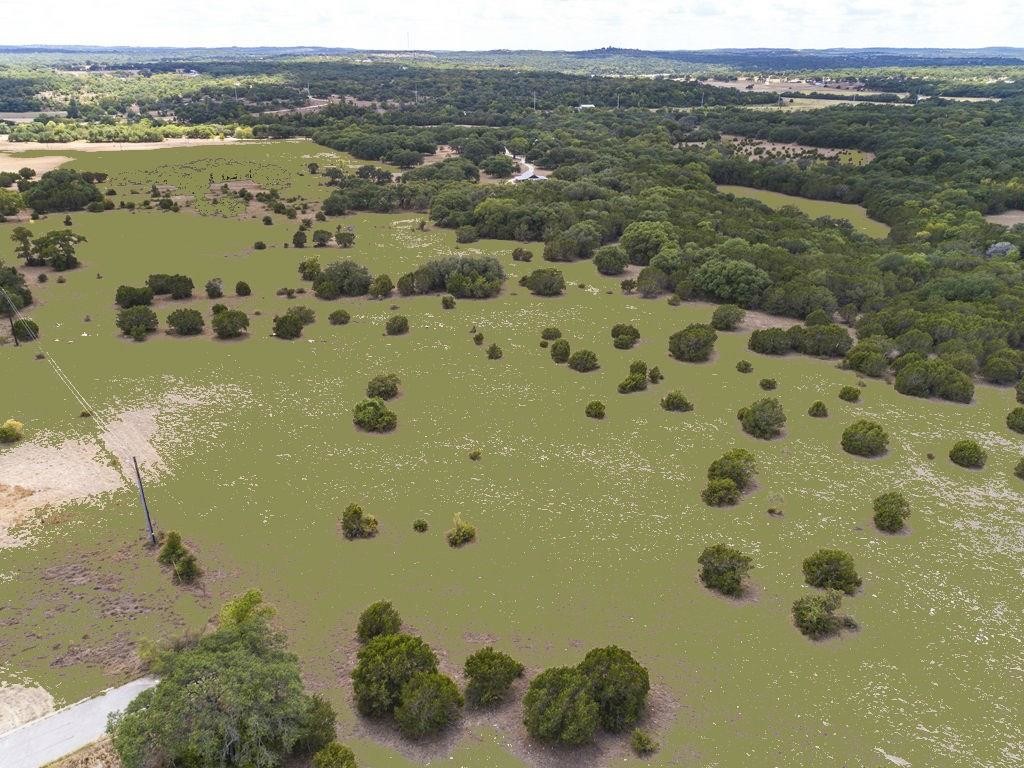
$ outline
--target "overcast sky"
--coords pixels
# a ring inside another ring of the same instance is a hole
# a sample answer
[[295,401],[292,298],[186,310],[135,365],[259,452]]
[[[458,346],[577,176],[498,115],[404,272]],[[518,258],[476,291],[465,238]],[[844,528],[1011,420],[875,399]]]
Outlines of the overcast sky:
[[607,46],[653,49],[682,49],[728,47],[781,47],[804,48],[881,46],[936,47],[1024,46],[1024,2],[1020,0],[791,0],[442,0],[158,0],[51,0],[29,4],[21,0],[0,0],[0,44],[65,44],[180,46],[283,46],[302,45],[390,49],[584,49]]

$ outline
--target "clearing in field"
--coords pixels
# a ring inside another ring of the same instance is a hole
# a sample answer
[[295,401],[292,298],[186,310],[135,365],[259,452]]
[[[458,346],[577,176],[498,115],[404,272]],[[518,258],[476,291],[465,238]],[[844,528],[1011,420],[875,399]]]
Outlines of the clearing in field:
[[886,237],[890,228],[885,224],[869,218],[865,209],[858,205],[810,199],[757,188],[734,185],[718,185],[718,191],[756,200],[776,209],[786,206],[793,206],[812,218],[823,216],[849,220],[854,228],[872,237]]

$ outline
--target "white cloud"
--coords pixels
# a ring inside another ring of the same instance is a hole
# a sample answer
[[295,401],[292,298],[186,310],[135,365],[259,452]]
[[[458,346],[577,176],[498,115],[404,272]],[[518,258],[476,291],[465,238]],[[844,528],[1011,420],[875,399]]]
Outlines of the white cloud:
[[206,46],[302,45],[394,49],[585,49],[608,45],[652,49],[694,49],[724,47],[777,47],[810,48],[881,46],[916,47],[972,47],[1023,44],[1016,33],[1024,27],[1024,4],[1016,0],[979,0],[968,7],[958,0],[823,2],[819,0],[789,0],[767,3],[756,0],[525,0],[448,0],[442,4],[417,0],[293,0],[285,3],[262,0],[183,0],[152,4],[131,0],[102,0],[88,4],[77,0],[53,0],[39,7],[16,0],[0,0],[0,44],[60,44]]

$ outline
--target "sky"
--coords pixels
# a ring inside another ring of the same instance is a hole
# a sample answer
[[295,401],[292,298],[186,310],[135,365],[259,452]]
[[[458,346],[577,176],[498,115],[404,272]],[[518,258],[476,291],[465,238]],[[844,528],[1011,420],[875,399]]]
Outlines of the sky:
[[224,46],[313,46],[388,49],[482,50],[498,48],[560,50],[578,50],[609,46],[661,50],[730,47],[945,47],[1024,46],[1024,2],[1013,0],[787,0],[477,0],[233,0],[166,0],[152,3],[138,0],[49,0],[39,5],[19,0],[0,0],[0,45],[52,44],[215,47]]

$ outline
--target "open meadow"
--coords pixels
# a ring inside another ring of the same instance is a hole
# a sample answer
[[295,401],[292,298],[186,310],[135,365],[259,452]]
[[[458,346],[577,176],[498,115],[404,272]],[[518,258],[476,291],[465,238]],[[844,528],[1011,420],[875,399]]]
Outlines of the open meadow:
[[[541,298],[518,285],[518,278],[544,265],[541,243],[529,244],[532,264],[512,260],[516,242],[489,240],[458,246],[453,230],[418,225],[422,215],[361,213],[327,219],[328,228],[353,227],[353,248],[287,248],[297,223],[275,214],[271,225],[221,186],[235,182],[319,202],[329,191],[305,167],[312,161],[352,168],[359,162],[306,140],[119,152],[66,152],[70,168],[106,172],[116,200],[142,201],[156,184],[181,203],[182,211],[129,210],[71,214],[83,266],[40,284],[28,268],[42,344],[0,345],[0,417],[24,421],[26,440],[0,449],[0,484],[1,504],[0,607],[0,682],[42,686],[63,704],[137,675],[136,645],[200,630],[225,600],[254,586],[262,590],[301,661],[305,680],[337,706],[340,733],[366,767],[395,768],[442,760],[453,766],[651,765],[656,766],[1020,766],[1020,706],[1024,662],[1020,589],[1024,484],[1012,475],[1022,447],[1004,423],[1014,390],[983,385],[969,406],[902,396],[881,379],[866,380],[859,403],[843,402],[837,392],[859,378],[831,362],[802,356],[768,357],[747,350],[750,329],[774,322],[753,312],[736,332],[720,332],[709,363],[683,363],[668,356],[668,336],[693,322],[707,323],[715,306],[626,295],[588,260],[558,264],[568,283],[564,296]],[[455,672],[468,654],[489,643],[523,661],[529,672],[579,661],[590,647],[619,644],[650,670],[652,689],[647,726],[663,745],[651,758],[635,758],[623,741],[601,741],[583,755],[538,746],[525,735],[517,703],[471,718],[437,742],[413,745],[357,716],[350,700],[357,616],[377,599],[388,599]],[[324,264],[347,257],[394,279],[439,255],[494,254],[509,274],[500,296],[442,308],[440,295],[323,301],[311,295],[278,296],[278,288],[307,288],[295,267],[313,254]],[[197,283],[223,278],[226,305],[247,311],[252,325],[243,339],[218,342],[208,330],[212,299],[155,300],[161,330],[140,344],[120,336],[114,324],[116,287],[143,284],[149,274],[179,272]],[[850,551],[865,583],[842,607],[861,628],[813,642],[794,628],[789,607],[806,593],[800,561],[827,546]],[[113,456],[139,456],[157,527],[180,532],[207,572],[196,586],[176,587],[146,548],[136,490],[114,465]],[[749,597],[732,601],[704,589],[697,577],[700,550],[722,541],[754,557]],[[734,507],[710,508],[700,500],[709,463],[737,446],[755,454],[757,486]],[[393,371],[401,378],[397,430],[386,435],[358,432],[351,416],[371,377]],[[771,376],[788,419],[782,438],[760,441],[742,432],[735,411],[765,396],[757,382]],[[891,435],[890,451],[878,460],[853,457],[839,447],[843,429],[860,417],[878,421]],[[885,536],[872,525],[872,498],[898,488],[913,508],[905,534]],[[574,349],[594,350],[601,368],[581,374],[553,362],[539,332],[555,325]],[[343,509],[355,501],[381,522],[375,539],[346,541],[338,525]],[[272,318],[297,304],[314,309],[317,319],[294,342],[272,337]],[[208,319],[203,335],[182,339],[165,333],[167,312],[186,305]],[[968,435],[989,451],[984,470],[963,469],[946,458],[952,443]],[[665,380],[630,395],[615,391],[635,359],[660,368]],[[807,201],[809,215],[841,215],[877,238],[887,229],[847,206]],[[456,516],[477,526],[477,542],[455,550],[443,538]],[[104,418],[86,418],[49,363],[54,360]],[[609,329],[616,323],[633,323],[642,338],[632,350],[615,349]],[[683,391],[695,410],[679,414],[658,407],[664,393]],[[396,312],[409,317],[409,334],[387,337],[383,325]],[[35,235],[61,227],[61,214],[28,224]],[[0,225],[0,258],[14,262],[7,223]],[[599,422],[583,414],[592,399],[606,403],[607,417]],[[342,307],[352,322],[331,326],[326,316]],[[807,407],[820,398],[830,417],[810,418]],[[236,281],[249,282],[252,296],[234,296]],[[496,361],[484,353],[492,342],[504,351]],[[758,192],[769,205],[784,196]]]

